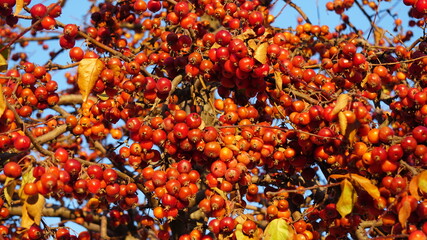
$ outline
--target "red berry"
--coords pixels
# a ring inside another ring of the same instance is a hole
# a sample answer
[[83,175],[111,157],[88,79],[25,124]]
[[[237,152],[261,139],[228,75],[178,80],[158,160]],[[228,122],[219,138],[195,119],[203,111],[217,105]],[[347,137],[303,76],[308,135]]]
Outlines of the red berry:
[[44,5],[40,3],[38,4],[36,4],[31,8],[30,13],[33,18],[41,18],[45,16],[47,12],[47,7]]
[[14,141],[14,147],[19,151],[25,151],[29,149],[31,145],[31,141],[30,141],[29,137],[25,136],[18,136]]
[[18,163],[14,162],[8,162],[4,167],[4,173],[7,177],[16,178],[21,176],[22,170],[21,166]]

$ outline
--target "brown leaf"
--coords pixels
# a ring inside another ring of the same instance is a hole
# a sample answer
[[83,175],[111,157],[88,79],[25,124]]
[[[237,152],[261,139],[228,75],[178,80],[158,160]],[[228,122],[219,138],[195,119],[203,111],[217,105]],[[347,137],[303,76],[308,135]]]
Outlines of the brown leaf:
[[283,86],[283,82],[282,75],[280,71],[275,71],[274,74],[275,81],[276,87],[276,89],[281,90],[282,90]]
[[340,131],[342,135],[345,135],[346,133],[348,122],[346,117],[344,113],[340,111],[338,114],[339,125],[340,127]]
[[6,100],[3,93],[3,89],[1,83],[0,85],[0,117],[2,116],[5,111],[7,106],[6,105]]
[[13,15],[15,15],[15,16],[19,14],[23,8],[24,2],[24,0],[16,0],[15,10]]
[[268,44],[269,43],[265,42],[263,43],[257,47],[255,51],[254,58],[260,62],[260,63],[265,64],[267,61],[267,52]]
[[341,189],[341,194],[337,203],[336,206],[337,211],[339,212],[342,217],[344,217],[352,212],[352,210],[357,200],[357,194],[352,184],[346,179],[345,179],[340,183]]
[[404,229],[405,227],[406,229],[406,224],[409,217],[411,213],[411,209],[410,202],[408,201],[404,201],[401,208],[399,210],[398,217],[399,221]]
[[351,99],[349,95],[347,94],[340,94],[337,99],[336,104],[334,108],[331,113],[333,115],[337,114],[339,112],[346,107]]
[[377,199],[380,197],[380,193],[377,187],[368,179],[362,176],[355,174],[349,174],[349,177],[354,181],[358,183],[364,190],[368,192],[368,193],[373,199]]
[[104,67],[104,63],[100,60],[96,58],[85,58],[80,61],[78,68],[78,85],[84,102],[87,102],[86,101],[100,74]]
[[21,226],[24,228],[28,228],[35,223],[35,224],[40,225],[42,215],[43,207],[44,209],[45,200],[44,196],[40,194],[36,194],[38,195],[33,195],[28,197],[24,203],[23,206],[22,211]]
[[419,175],[415,175],[417,176],[414,176],[411,180],[409,184],[409,190],[412,196],[416,198],[418,201],[422,199],[421,198],[418,193],[418,187]]

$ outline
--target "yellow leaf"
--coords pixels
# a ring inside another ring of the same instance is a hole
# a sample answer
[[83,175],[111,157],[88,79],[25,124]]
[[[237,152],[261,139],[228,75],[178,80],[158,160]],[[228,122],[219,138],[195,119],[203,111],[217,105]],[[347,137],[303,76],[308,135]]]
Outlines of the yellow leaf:
[[241,34],[235,37],[238,39],[240,39],[244,41],[245,40],[249,38],[257,36],[256,35],[256,34],[253,29],[249,29],[247,30]]
[[4,190],[4,195],[5,199],[9,206],[11,206],[12,202],[12,200],[16,185],[17,185],[17,181],[13,178],[7,177],[5,181],[4,185],[7,186]]
[[224,146],[232,150],[233,151],[237,151],[237,152],[241,150],[236,146],[231,144],[226,144],[228,145]]
[[265,64],[267,61],[267,52],[268,44],[269,43],[265,42],[263,43],[257,47],[255,51],[254,58],[260,62],[260,63]]
[[242,231],[242,224],[237,224],[235,232],[236,239],[239,240],[248,240],[250,239],[249,236],[245,235]]
[[409,191],[413,197],[415,197],[418,201],[422,199],[421,198],[418,193],[418,187],[419,175],[417,175],[413,177],[410,182],[409,187]]
[[36,223],[34,224],[40,225],[42,215],[43,207],[44,209],[45,200],[44,196],[40,194],[36,194],[38,195],[29,196],[23,204],[21,222],[21,226],[24,228],[29,228],[32,224]]
[[334,115],[336,114],[346,107],[351,99],[349,95],[347,94],[342,94],[338,96],[335,107],[334,108],[331,113]]
[[6,109],[6,100],[3,94],[3,89],[1,83],[0,85],[0,117],[1,117]]
[[95,209],[99,208],[100,202],[100,200],[96,198],[90,198],[87,203],[86,206],[87,207],[90,209]]
[[275,71],[274,74],[275,81],[276,87],[276,89],[281,90],[282,90],[283,85],[283,81],[281,72],[279,71]]
[[16,5],[14,13],[15,16],[19,14],[23,8],[24,2],[24,0],[16,0]]
[[341,194],[336,206],[337,211],[339,212],[342,217],[344,217],[350,213],[351,213],[354,206],[357,200],[357,194],[352,184],[346,179],[345,179],[340,183],[341,189]]
[[380,193],[377,187],[368,179],[362,176],[355,174],[349,174],[349,177],[354,181],[358,183],[373,199],[377,199],[380,197]]
[[329,176],[329,178],[338,179],[344,178],[348,178],[348,175],[337,174],[333,174]]
[[427,170],[426,170],[422,172],[418,175],[418,186],[420,190],[424,193],[427,193]]
[[105,101],[109,99],[110,98],[105,92],[104,90],[104,92],[97,95],[97,96],[100,100]]
[[356,141],[357,132],[359,128],[359,123],[357,122],[353,122],[355,123],[349,124],[347,126],[346,132],[345,136],[348,140],[351,145]]
[[249,41],[248,39],[248,46],[253,50],[255,50],[257,48],[257,44],[255,40],[254,39],[250,39]]
[[100,74],[104,67],[104,63],[100,60],[96,58],[86,58],[81,60],[78,66],[78,85],[84,102],[87,102],[86,101]]
[[[8,66],[7,60],[10,52],[10,48],[6,47],[0,54],[0,72],[5,72],[7,70]],[[0,49],[1,49],[5,46],[1,44],[0,45]]]
[[407,219],[408,219],[411,213],[411,209],[410,202],[408,201],[404,201],[401,208],[399,209],[398,216],[399,221],[404,229],[405,228],[406,228]]
[[265,229],[264,234],[264,240],[289,240],[294,239],[295,233],[293,228],[287,223],[285,219],[281,218],[280,218],[272,220]]
[[26,184],[29,183],[33,183],[35,179],[35,178],[33,175],[33,170],[32,166],[31,169],[26,170],[22,176],[21,187],[19,190],[19,196],[22,202],[26,201],[28,195],[25,194],[23,190]]
[[347,119],[344,113],[340,111],[338,114],[338,117],[340,129],[341,134],[344,135],[346,134],[347,126],[348,124]]

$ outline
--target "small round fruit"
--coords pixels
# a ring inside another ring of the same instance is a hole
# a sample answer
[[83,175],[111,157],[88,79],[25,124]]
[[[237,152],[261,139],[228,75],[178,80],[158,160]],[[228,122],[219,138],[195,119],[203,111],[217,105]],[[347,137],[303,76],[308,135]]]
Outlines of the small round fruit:
[[14,141],[14,147],[19,151],[25,151],[29,149],[31,145],[31,141],[30,141],[29,137],[25,136],[18,136]]
[[4,167],[4,173],[7,177],[16,178],[20,176],[21,176],[22,170],[21,166],[18,163],[14,162],[8,162]]

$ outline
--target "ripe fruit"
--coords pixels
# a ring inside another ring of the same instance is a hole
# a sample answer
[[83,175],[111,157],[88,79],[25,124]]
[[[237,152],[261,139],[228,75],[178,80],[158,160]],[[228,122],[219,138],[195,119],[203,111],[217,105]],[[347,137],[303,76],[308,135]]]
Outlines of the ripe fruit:
[[13,144],[14,144],[14,147],[19,151],[25,151],[29,149],[31,145],[31,141],[30,141],[29,137],[20,135],[21,136],[16,137]]
[[45,16],[47,12],[47,7],[44,5],[40,3],[37,3],[39,4],[35,4],[30,10],[30,13],[32,17],[37,19]]
[[3,170],[5,175],[8,177],[15,178],[17,178],[21,176],[22,170],[21,166],[18,163],[14,162],[10,162],[6,163]]
[[427,0],[418,0],[415,5],[416,10],[421,13],[426,13],[427,9]]

